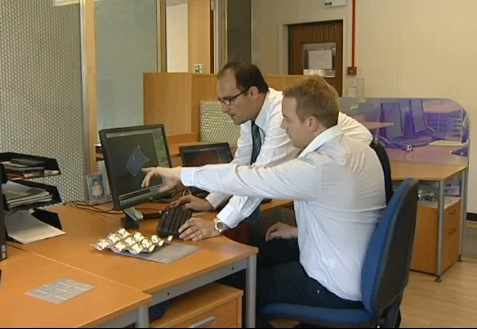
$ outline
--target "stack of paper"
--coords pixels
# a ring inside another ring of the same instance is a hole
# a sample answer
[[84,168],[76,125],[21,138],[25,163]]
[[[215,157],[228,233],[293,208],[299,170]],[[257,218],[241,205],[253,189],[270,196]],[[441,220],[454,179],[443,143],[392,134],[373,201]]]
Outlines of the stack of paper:
[[15,211],[17,212],[8,213],[5,218],[5,222],[8,234],[11,238],[23,244],[27,244],[45,239],[51,238],[65,234],[66,233],[41,221],[34,217],[27,211]]
[[13,182],[7,182],[2,188],[7,204],[10,209],[21,206],[52,201],[52,195],[47,191],[43,189],[23,185]]

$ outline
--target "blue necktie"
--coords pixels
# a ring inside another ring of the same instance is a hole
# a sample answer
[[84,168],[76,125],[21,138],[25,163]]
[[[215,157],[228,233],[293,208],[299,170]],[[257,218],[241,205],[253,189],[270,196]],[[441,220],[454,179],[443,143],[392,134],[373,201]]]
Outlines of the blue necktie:
[[260,152],[262,144],[260,132],[260,128],[256,125],[254,121],[252,121],[251,129],[252,135],[252,142],[253,146],[252,151],[251,160],[250,164],[254,164]]

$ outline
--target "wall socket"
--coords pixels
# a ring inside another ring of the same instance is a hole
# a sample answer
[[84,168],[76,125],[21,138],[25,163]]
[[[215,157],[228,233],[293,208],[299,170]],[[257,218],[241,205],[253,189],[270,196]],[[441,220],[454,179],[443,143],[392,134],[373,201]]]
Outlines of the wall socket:
[[351,66],[347,68],[347,74],[350,76],[356,76],[358,70],[356,66]]
[[321,0],[322,4],[323,7],[328,8],[339,7],[343,6],[347,6],[347,0]]

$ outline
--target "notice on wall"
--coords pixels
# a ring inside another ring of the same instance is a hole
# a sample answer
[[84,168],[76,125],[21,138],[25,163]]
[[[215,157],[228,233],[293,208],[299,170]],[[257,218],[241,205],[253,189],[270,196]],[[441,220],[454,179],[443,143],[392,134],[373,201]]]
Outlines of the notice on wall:
[[317,69],[332,70],[333,68],[332,58],[333,54],[331,49],[327,49],[325,50],[312,50],[308,51],[308,68],[311,69]]

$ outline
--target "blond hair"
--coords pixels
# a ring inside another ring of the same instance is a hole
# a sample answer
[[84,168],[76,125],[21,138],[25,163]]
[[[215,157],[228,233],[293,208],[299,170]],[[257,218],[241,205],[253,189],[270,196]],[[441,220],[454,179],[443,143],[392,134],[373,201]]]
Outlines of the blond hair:
[[295,99],[297,104],[296,112],[298,116],[302,121],[311,116],[316,117],[323,126],[327,128],[337,125],[338,119],[338,115],[340,111],[339,99],[338,92],[322,78],[318,76],[313,76],[287,89],[283,93],[284,97]]

